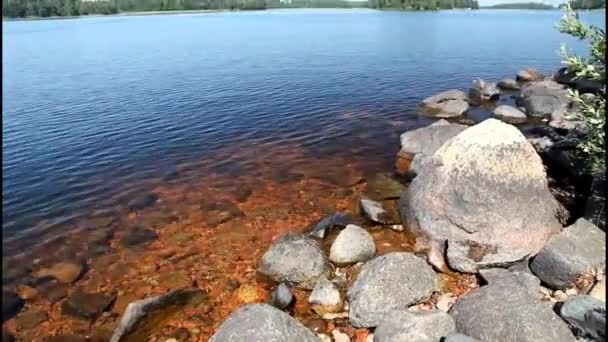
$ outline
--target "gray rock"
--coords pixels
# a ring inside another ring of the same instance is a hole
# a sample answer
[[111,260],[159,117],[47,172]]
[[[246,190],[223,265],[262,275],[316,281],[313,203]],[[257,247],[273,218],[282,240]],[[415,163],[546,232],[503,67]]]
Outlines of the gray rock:
[[374,333],[374,342],[396,342],[405,341],[428,342],[439,342],[450,333],[455,331],[455,323],[451,316],[444,312],[436,310],[431,311],[395,311],[387,314],[377,327]]
[[309,298],[309,301],[314,311],[321,315],[328,313],[332,313],[339,312],[343,306],[343,302],[339,291],[335,285],[326,278],[321,278],[314,288]]
[[534,81],[538,81],[543,79],[543,76],[537,69],[533,68],[527,68],[519,71],[518,72],[516,78],[518,81],[527,82]]
[[489,247],[477,249],[477,253],[460,255],[476,264],[483,259],[484,267],[506,265],[521,260],[526,254],[535,254],[551,236],[559,232],[561,225],[556,216],[560,207],[549,190],[544,165],[532,146],[517,128],[494,119],[489,119],[467,129],[447,142],[436,151],[422,173],[417,176],[402,195],[399,206],[404,225],[428,239],[438,241],[459,242],[473,241],[479,245]]
[[553,237],[540,251],[532,261],[530,267],[533,273],[552,288],[557,289],[562,289],[571,285],[580,277],[591,272],[605,267],[606,240],[605,233],[582,217],[572,225],[566,228],[559,234]]
[[392,224],[399,223],[396,217],[394,217],[385,209],[381,203],[367,198],[362,197],[360,200],[360,206],[363,213],[367,218],[374,222],[385,224]]
[[337,212],[336,213],[323,217],[323,218],[307,227],[305,230],[307,236],[316,237],[322,239],[330,232],[332,228],[337,227],[345,227],[349,224],[354,224],[358,221],[351,215],[347,213]]
[[351,224],[341,231],[332,244],[330,249],[329,260],[338,265],[345,265],[354,263],[367,261],[373,257],[375,253],[375,246],[373,238],[368,231],[358,226]]
[[422,101],[420,105],[423,114],[438,118],[444,118],[457,117],[463,115],[468,109],[467,94],[459,90],[448,90],[427,98]]
[[527,117],[525,113],[514,107],[506,105],[501,105],[494,109],[493,113],[495,117],[507,123],[515,124],[519,124],[527,122]]
[[319,245],[315,240],[300,234],[293,234],[289,233],[282,236],[274,242],[263,256],[259,264],[258,271],[259,273],[268,277],[277,282],[285,282],[306,289],[312,289],[318,280],[322,277],[327,275],[328,271],[328,264],[325,256]]
[[493,275],[489,277],[489,284],[473,290],[459,298],[450,311],[450,315],[454,318],[458,332],[479,340],[489,342],[572,342],[574,337],[563,320],[552,311],[550,307],[540,301],[538,295],[539,287],[530,274],[500,270]]
[[270,297],[269,304],[281,310],[288,308],[294,301],[294,297],[291,291],[288,286],[284,283],[280,283],[279,285],[272,290]]
[[266,342],[270,341],[301,342],[318,342],[318,337],[298,321],[287,314],[271,306],[263,304],[249,304],[241,307],[231,314],[220,326],[215,333],[210,339],[210,342],[222,342],[226,341],[237,342]]
[[63,315],[65,315],[88,320],[92,320],[96,318],[112,304],[116,297],[114,294],[93,293],[89,293],[78,290],[72,294],[61,304],[61,311]]
[[402,153],[414,154],[414,161],[410,167],[413,172],[420,173],[425,164],[428,160],[444,143],[463,131],[469,126],[458,124],[454,124],[442,119],[428,126],[403,133],[400,137]]
[[606,341],[606,303],[590,296],[584,295],[576,295],[568,298],[560,308],[560,314],[562,318],[571,325],[580,337],[589,337],[597,341]]
[[519,261],[523,260],[529,255],[529,251],[515,248],[505,248],[500,246],[482,243],[472,240],[458,241],[454,240],[448,242],[447,251],[447,258],[450,268],[465,273],[477,273],[478,269],[497,267],[505,267]]
[[521,88],[519,84],[516,79],[505,78],[498,82],[497,84],[499,88],[507,90],[518,90]]
[[494,268],[492,269],[481,270],[479,274],[484,281],[489,284],[499,284],[507,282],[520,286],[520,288],[525,290],[532,298],[539,299],[543,298],[539,279],[530,273],[525,272],[511,271],[500,268]]
[[356,327],[376,327],[387,313],[394,310],[405,310],[411,305],[430,296],[436,285],[436,276],[431,267],[422,259],[410,253],[391,252],[377,257],[365,263],[348,292],[348,298],[350,303],[349,312],[349,318],[352,325]]
[[520,95],[516,102],[519,105],[525,107],[527,115],[538,118],[548,118],[552,116],[563,115],[567,112],[571,104],[567,89],[563,86],[553,81],[546,80],[537,82],[529,83],[522,88]]
[[458,333],[451,333],[449,334],[448,334],[443,342],[480,342],[480,341],[471,337]]
[[194,298],[205,295],[199,288],[189,288],[187,289],[179,289],[170,291],[162,295],[147,298],[133,302],[128,304],[121,318],[117,327],[110,338],[110,342],[117,342],[133,340],[146,340],[150,337],[147,336],[149,328],[157,328],[155,327],[148,327],[150,324],[157,325],[156,319],[163,316],[163,310],[169,307],[174,308],[186,305]]
[[500,96],[500,91],[496,84],[491,82],[487,82],[481,79],[477,79],[472,82],[472,86],[469,90],[469,101],[475,105],[479,105],[485,102],[498,100]]

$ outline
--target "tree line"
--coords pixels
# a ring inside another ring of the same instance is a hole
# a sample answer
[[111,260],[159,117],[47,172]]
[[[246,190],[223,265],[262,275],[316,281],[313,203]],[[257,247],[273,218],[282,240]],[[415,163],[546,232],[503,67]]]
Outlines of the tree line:
[[467,8],[474,9],[479,9],[478,0],[370,0],[370,4],[369,7],[375,7],[391,9],[414,10],[428,10],[451,9],[463,9]]
[[[583,10],[598,9],[605,8],[605,0],[572,0],[574,1],[570,1],[570,5],[571,9],[576,10]],[[563,5],[559,7],[563,9]]]
[[542,3],[534,2],[527,2],[523,3],[508,3],[498,4],[490,6],[484,7],[482,8],[497,9],[538,9],[542,10],[551,9],[556,9],[554,6]]

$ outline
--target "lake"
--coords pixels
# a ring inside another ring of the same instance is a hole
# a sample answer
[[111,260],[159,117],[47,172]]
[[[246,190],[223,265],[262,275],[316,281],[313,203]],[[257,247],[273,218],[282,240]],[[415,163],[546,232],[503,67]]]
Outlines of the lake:
[[[334,208],[335,192],[356,185],[360,177],[390,170],[399,147],[399,133],[430,123],[416,114],[416,106],[424,97],[452,88],[467,90],[474,77],[492,80],[515,76],[517,70],[531,65],[548,74],[560,68],[559,43],[565,42],[576,51],[584,52],[584,46],[557,32],[554,26],[562,13],[555,11],[500,10],[417,12],[360,10],[274,10],[254,12],[105,17],[62,20],[3,22],[3,258],[30,252],[43,263],[51,249],[61,258],[88,255],[91,245],[79,246],[98,226],[143,224],[154,227],[173,224],[191,227],[201,224],[199,203],[204,199],[236,196],[245,187],[252,200],[239,205],[246,217],[264,217],[264,224],[245,221],[251,232],[278,231],[297,226]],[[152,191],[159,199],[154,210],[133,215],[126,206],[129,201]],[[581,13],[581,19],[605,27],[603,11]],[[239,244],[243,236],[230,235],[222,242]],[[303,201],[315,201],[328,200],[305,210]],[[218,234],[194,232],[207,240]],[[103,247],[100,254],[113,251]]]

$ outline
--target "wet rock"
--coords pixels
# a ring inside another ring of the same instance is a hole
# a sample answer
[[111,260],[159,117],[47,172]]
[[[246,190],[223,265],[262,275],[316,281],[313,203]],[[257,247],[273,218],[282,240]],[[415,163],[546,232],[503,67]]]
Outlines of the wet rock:
[[71,295],[61,304],[61,311],[63,315],[71,316],[77,318],[91,320],[96,318],[110,306],[116,298],[114,294],[93,293],[89,293],[78,290]]
[[444,337],[456,329],[454,321],[451,316],[444,312],[436,310],[430,311],[395,311],[385,316],[376,329],[374,335],[374,341],[381,342],[395,342],[406,341],[429,342],[439,342]]
[[269,300],[268,304],[269,304],[281,310],[289,308],[294,302],[294,297],[291,291],[288,286],[284,283],[280,283],[279,285],[272,290]]
[[10,291],[2,290],[2,310],[3,308],[2,317],[3,321],[10,319],[16,315],[21,309],[24,305],[24,300],[15,293]]
[[367,230],[355,225],[349,224],[346,228],[339,233],[331,246],[330,251],[329,258],[334,264],[341,265],[345,265],[360,262],[364,262],[370,259],[374,256],[376,250],[373,238]]
[[296,182],[302,179],[303,175],[299,173],[290,172],[289,170],[283,169],[274,169],[270,172],[270,176],[273,181],[279,183],[279,184],[283,184],[291,182]]
[[67,284],[63,284],[56,282],[48,282],[43,284],[42,284],[36,288],[41,297],[45,298],[47,300],[52,303],[57,302],[66,297],[67,297],[68,293],[69,286]]
[[348,297],[350,305],[349,312],[349,319],[354,327],[376,327],[387,313],[394,310],[405,310],[411,305],[430,296],[436,286],[436,276],[432,269],[424,260],[409,253],[392,252],[376,257],[364,264],[348,292]]
[[468,336],[458,333],[453,332],[447,335],[443,342],[482,342],[478,340]]
[[210,338],[210,342],[233,341],[250,341],[254,342],[273,341],[303,341],[318,341],[318,337],[298,321],[285,313],[271,306],[263,304],[252,304],[241,307],[234,312],[219,326],[214,335]]
[[200,207],[203,212],[204,218],[205,223],[210,227],[214,227],[218,225],[239,217],[243,217],[244,215],[240,208],[230,201],[224,200],[210,202],[206,201],[201,201]]
[[519,124],[527,122],[527,117],[525,113],[514,107],[506,105],[501,105],[494,109],[493,113],[495,117],[507,123],[514,124]]
[[159,277],[158,280],[159,285],[166,288],[171,289],[176,289],[189,287],[193,285],[193,281],[187,273],[183,271],[177,271],[173,272],[162,273]]
[[[487,259],[489,265],[504,265],[521,260],[523,252],[534,255],[551,236],[558,233],[562,226],[556,216],[560,206],[549,190],[544,166],[541,159],[530,144],[517,128],[494,119],[489,119],[467,129],[453,138],[436,151],[423,173],[418,175],[403,194],[400,201],[400,210],[405,226],[431,240],[457,243],[471,241],[483,246],[490,246],[487,253],[482,253],[482,259]],[[478,263],[479,254],[467,252],[463,257],[469,258],[471,263]]]
[[525,259],[530,254],[526,250],[511,248],[506,249],[495,245],[480,243],[473,240],[466,240],[464,241],[449,241],[447,251],[447,257],[450,268],[465,273],[477,273],[478,269],[497,267],[506,267],[512,264]]
[[530,274],[503,270],[489,270],[484,272],[489,284],[475,289],[460,297],[451,309],[450,314],[455,320],[458,332],[482,341],[510,341],[531,342],[535,341],[558,342],[574,341],[574,337],[565,323],[547,305],[540,301],[539,294],[539,281]]
[[582,295],[575,295],[567,299],[560,309],[560,315],[569,325],[573,327],[578,336],[583,337],[588,337],[598,341],[606,341],[606,303],[590,296]]
[[40,324],[46,321],[48,318],[47,314],[43,312],[31,311],[27,311],[20,314],[16,317],[16,322],[19,330],[25,330],[32,329],[36,327]]
[[367,183],[363,193],[368,197],[375,200],[398,199],[404,187],[400,182],[393,178],[387,175],[380,173],[378,173],[371,178]]
[[343,228],[350,224],[354,224],[358,221],[353,216],[347,213],[338,212],[324,217],[318,221],[308,226],[305,230],[307,236],[315,237],[319,238],[323,238],[330,232],[332,228],[337,227]]
[[542,81],[530,83],[524,86],[519,97],[516,101],[517,105],[522,106],[526,109],[526,115],[539,118],[548,118],[557,115],[564,115],[567,111],[571,103],[568,97],[568,92],[565,87],[556,83],[555,81]]
[[83,263],[65,262],[59,262],[47,268],[41,269],[34,273],[35,276],[39,278],[48,277],[52,277],[63,283],[72,283],[79,279],[84,272],[85,268]]
[[328,264],[325,256],[319,245],[315,240],[300,234],[285,234],[279,238],[274,242],[263,256],[259,264],[258,272],[263,275],[270,278],[275,281],[289,283],[305,289],[312,289],[318,280],[328,273]]
[[332,313],[339,312],[343,306],[343,302],[339,291],[335,285],[326,278],[321,278],[315,286],[308,300],[312,307],[312,309],[320,315],[327,313]]
[[496,84],[491,82],[487,82],[481,79],[477,79],[472,82],[472,86],[469,90],[469,101],[475,105],[479,105],[485,102],[493,101],[497,101],[500,96],[500,91]]
[[543,76],[537,69],[533,68],[527,68],[519,71],[518,72],[516,77],[517,81],[528,82],[534,81],[538,81],[543,79]]
[[397,218],[384,208],[382,204],[376,201],[366,198],[361,198],[360,203],[360,207],[364,215],[369,219],[374,222],[385,224],[392,224],[399,223]]
[[158,199],[158,195],[152,192],[147,192],[136,197],[128,202],[127,206],[130,211],[136,211],[144,209],[152,206],[156,203]]
[[149,243],[157,239],[158,236],[156,232],[152,230],[137,226],[127,232],[125,236],[121,240],[122,245],[126,247],[132,247]]
[[590,296],[597,299],[605,302],[606,300],[606,282],[605,278],[596,283],[591,289],[588,294]]
[[170,317],[169,310],[175,311],[192,302],[198,301],[199,298],[205,297],[205,293],[197,288],[191,288],[189,289],[179,289],[170,291],[162,295],[147,298],[130,303],[121,318],[119,323],[112,336],[110,342],[132,341],[147,340],[151,332],[159,329],[158,322],[163,318]]
[[410,169],[415,173],[420,173],[423,167],[434,153],[446,142],[463,131],[468,128],[468,126],[450,123],[445,120],[440,120],[428,126],[403,133],[400,137],[401,147],[400,153],[414,154],[412,165],[410,165]]
[[467,102],[468,97],[467,94],[459,90],[448,90],[424,99],[419,106],[422,111],[422,113],[428,116],[439,118],[444,118],[457,117],[463,115],[467,111],[469,106]]
[[252,188],[246,185],[241,185],[243,186],[236,187],[234,190],[233,194],[236,201],[240,203],[244,202],[249,198],[252,193]]
[[554,289],[563,289],[574,283],[580,277],[593,271],[605,268],[606,239],[605,234],[596,226],[585,219],[581,218],[554,237],[544,246],[532,261],[530,267],[533,273]]
[[409,172],[411,164],[414,158],[414,154],[401,150],[396,154],[395,169],[396,173],[409,183],[409,178],[414,178],[409,174],[412,172]]
[[518,90],[521,88],[519,84],[516,79],[505,78],[498,82],[497,85],[500,88],[506,90]]

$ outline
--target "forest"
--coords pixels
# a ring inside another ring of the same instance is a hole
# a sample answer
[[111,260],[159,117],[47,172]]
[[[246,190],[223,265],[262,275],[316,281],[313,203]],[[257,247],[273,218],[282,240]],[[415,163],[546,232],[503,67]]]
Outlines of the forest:
[[605,8],[605,0],[573,0],[570,4],[572,9],[579,10],[585,10],[596,9]]
[[534,2],[520,2],[516,3],[504,3],[490,6],[484,7],[481,8],[496,9],[539,9],[543,10],[550,9],[556,9],[554,6],[542,3]]

